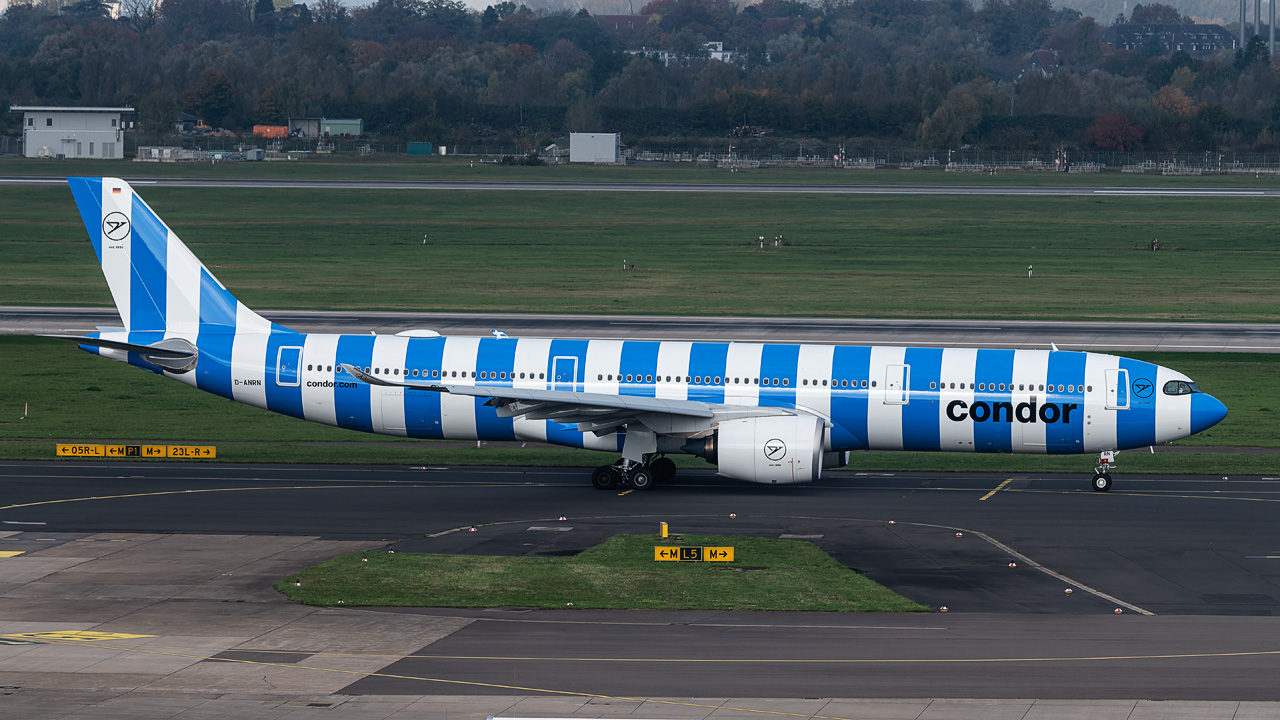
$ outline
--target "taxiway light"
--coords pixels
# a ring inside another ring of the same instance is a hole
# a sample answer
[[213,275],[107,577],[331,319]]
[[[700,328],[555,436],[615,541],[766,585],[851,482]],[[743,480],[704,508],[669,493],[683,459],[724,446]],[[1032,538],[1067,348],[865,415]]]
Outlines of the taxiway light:
[[362,562],[368,562],[368,558],[367,557],[363,557],[362,560]]
[[1122,614],[1123,610],[1120,608],[1116,608],[1114,612],[1116,613],[1114,614]]
[[344,600],[340,599],[337,602],[337,604],[344,604]]
[[737,518],[736,513],[730,513],[729,516],[731,518]]
[[891,520],[887,522],[890,525],[896,524],[897,523],[893,520]]
[[575,604],[572,602],[568,602],[567,601],[566,606],[572,606]]
[[295,586],[300,587],[302,583],[300,581],[296,581],[295,584]]
[[940,612],[944,613],[948,612],[948,607],[946,606],[941,606],[939,609]]
[[1225,481],[1229,481],[1229,477],[1227,476],[1223,476],[1222,479],[1225,483]]
[[1009,568],[1016,568],[1017,566],[1015,562],[1010,562],[1008,565]]
[[963,537],[963,533],[959,532],[958,532],[954,535],[958,538],[959,538]]
[[1071,588],[1067,588],[1064,592],[1069,595],[1073,593],[1073,591]]
[[561,515],[563,516],[559,516],[558,520],[563,521],[567,519],[566,516]]
[[473,526],[469,528],[469,532],[477,532],[477,528]]

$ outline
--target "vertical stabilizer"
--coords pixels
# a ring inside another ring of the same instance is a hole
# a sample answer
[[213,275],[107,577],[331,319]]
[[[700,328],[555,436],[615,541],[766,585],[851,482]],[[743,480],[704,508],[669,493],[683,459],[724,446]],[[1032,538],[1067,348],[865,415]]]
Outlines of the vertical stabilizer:
[[194,338],[201,333],[235,333],[238,326],[241,332],[270,332],[271,324],[243,305],[218,281],[124,180],[113,178],[67,178],[71,189],[127,332],[157,332]]

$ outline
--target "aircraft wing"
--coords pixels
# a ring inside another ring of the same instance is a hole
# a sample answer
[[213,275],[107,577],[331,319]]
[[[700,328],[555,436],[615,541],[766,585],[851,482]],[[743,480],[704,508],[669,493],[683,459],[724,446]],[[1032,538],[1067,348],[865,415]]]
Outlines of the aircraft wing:
[[719,415],[707,404],[703,402],[570,391],[461,385],[443,383],[394,381],[367,373],[349,364],[341,364],[342,368],[353,377],[368,384],[470,396],[491,399],[485,404],[497,407],[499,416],[506,417],[522,416],[531,419],[548,419],[563,423],[578,424],[583,431],[601,432],[621,426],[642,413],[650,413],[706,419]]

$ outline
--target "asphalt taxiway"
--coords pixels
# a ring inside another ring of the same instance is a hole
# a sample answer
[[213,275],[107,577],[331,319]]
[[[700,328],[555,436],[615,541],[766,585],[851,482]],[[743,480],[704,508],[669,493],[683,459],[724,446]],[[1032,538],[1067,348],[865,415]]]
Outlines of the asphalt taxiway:
[[[244,692],[254,671],[285,687],[295,674],[316,675],[325,692],[350,697],[571,694],[615,698],[797,698],[1016,698],[1280,701],[1280,546],[1273,527],[1280,477],[1119,476],[1112,493],[1092,493],[1081,476],[837,472],[812,485],[781,487],[728,482],[705,471],[686,471],[677,483],[647,492],[595,491],[580,469],[383,467],[7,462],[0,465],[0,549],[22,554],[0,562],[0,683],[89,683],[82,671],[36,680],[4,662],[3,639],[24,623],[123,633],[158,639],[112,640],[98,672],[146,653],[181,655],[191,662],[157,680],[119,680],[134,689],[215,686]],[[269,582],[345,548],[381,552],[393,541],[400,551],[557,556],[574,553],[613,534],[654,532],[662,520],[679,532],[802,538],[816,543],[843,564],[946,614],[864,615],[801,613],[490,609],[303,609],[274,596]],[[55,662],[72,650],[45,647],[23,651]],[[44,569],[19,577],[8,563],[26,558]],[[689,704],[658,716],[706,717]],[[1069,706],[1060,717],[1077,716],[1084,706]],[[991,717],[989,707],[961,717]],[[93,653],[77,647],[76,662]]]
[[[1048,348],[1051,343],[1062,349],[1117,352],[1150,351],[1280,353],[1280,324],[1258,323],[1086,322],[1054,321],[866,319],[540,314],[268,310],[260,312],[268,319],[301,332],[385,334],[418,328],[432,329],[444,335],[489,335],[496,329],[514,337],[544,337],[824,343],[963,347]],[[121,323],[115,308],[74,307],[0,306],[0,334],[81,334]]]

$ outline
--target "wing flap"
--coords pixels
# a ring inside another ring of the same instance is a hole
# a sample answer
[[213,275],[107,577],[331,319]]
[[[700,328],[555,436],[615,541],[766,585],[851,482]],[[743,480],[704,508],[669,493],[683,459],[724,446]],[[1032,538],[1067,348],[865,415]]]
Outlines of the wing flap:
[[[359,368],[346,364],[341,364],[344,370],[357,379],[372,385],[431,391],[493,399],[490,404],[511,407],[514,403],[513,415],[528,413],[533,420],[544,413],[558,413],[572,409],[566,416],[578,417],[588,413],[583,411],[596,408],[636,413],[657,413],[709,419],[716,415],[705,403],[699,402],[581,392],[523,388],[492,387],[434,383],[416,383],[390,380],[364,372]],[[523,410],[525,402],[530,405],[529,409]],[[541,419],[559,419],[548,417]]]

